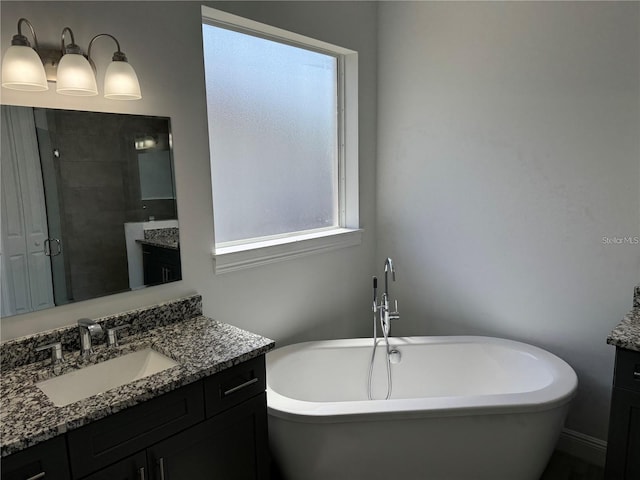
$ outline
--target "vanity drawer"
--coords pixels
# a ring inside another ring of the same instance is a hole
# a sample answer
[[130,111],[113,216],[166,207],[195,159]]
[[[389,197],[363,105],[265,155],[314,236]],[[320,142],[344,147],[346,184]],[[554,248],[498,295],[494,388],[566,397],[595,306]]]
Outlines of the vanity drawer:
[[64,436],[59,436],[52,439],[13,454],[2,459],[1,464],[1,480],[53,479],[60,480],[65,480],[70,479],[66,445]]
[[614,386],[618,388],[622,388],[637,392],[640,392],[640,352],[620,348],[616,348],[616,356]]
[[68,441],[72,474],[74,478],[79,478],[143,449],[150,445],[199,422],[204,419],[204,403],[202,382],[199,381],[136,406],[132,407],[68,433]]
[[208,418],[265,391],[266,387],[265,357],[262,355],[251,360],[242,363],[205,379],[205,392],[206,414]]

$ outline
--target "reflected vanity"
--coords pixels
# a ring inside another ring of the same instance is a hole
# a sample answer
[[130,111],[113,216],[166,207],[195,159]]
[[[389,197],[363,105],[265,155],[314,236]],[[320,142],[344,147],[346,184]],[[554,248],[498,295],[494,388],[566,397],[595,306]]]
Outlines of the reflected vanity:
[[[2,317],[14,315],[181,279],[178,221],[169,118],[1,105],[1,130],[2,218],[0,264]],[[151,248],[156,255],[145,255]]]

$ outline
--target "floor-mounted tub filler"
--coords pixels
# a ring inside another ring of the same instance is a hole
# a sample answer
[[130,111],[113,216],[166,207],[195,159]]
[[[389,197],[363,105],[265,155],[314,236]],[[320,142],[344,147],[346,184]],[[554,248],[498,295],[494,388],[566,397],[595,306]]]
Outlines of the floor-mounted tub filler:
[[[538,480],[555,446],[571,400],[576,392],[577,378],[572,368],[555,355],[528,344],[498,338],[465,336],[437,337],[388,337],[388,343],[377,343],[370,393],[368,388],[372,346],[371,338],[309,342],[282,347],[267,354],[267,386],[270,444],[273,459],[286,480],[371,480],[375,479],[444,480]],[[393,380],[392,392],[386,400],[390,376]],[[389,363],[389,352],[395,352],[394,361]]]

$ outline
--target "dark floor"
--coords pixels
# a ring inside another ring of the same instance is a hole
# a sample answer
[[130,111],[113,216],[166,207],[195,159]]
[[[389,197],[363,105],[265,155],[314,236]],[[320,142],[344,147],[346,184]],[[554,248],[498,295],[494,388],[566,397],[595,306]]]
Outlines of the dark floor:
[[604,476],[604,469],[587,463],[577,458],[561,452],[555,451],[540,480],[603,480]]

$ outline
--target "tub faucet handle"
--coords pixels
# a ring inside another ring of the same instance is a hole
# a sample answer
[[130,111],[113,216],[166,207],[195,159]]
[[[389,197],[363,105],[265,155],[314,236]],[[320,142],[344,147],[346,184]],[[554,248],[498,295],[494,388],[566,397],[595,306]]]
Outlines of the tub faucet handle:
[[398,302],[396,298],[395,303],[395,307],[394,311],[389,312],[389,319],[392,320],[396,320],[400,318],[400,314],[398,310]]

